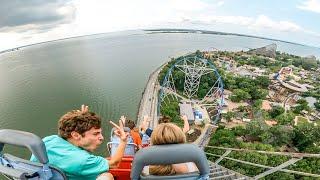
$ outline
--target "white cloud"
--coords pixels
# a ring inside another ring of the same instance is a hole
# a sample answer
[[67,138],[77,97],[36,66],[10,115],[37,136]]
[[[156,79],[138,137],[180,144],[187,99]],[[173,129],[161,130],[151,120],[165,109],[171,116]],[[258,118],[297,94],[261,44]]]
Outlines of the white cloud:
[[224,1],[219,1],[217,4],[217,6],[222,6],[224,3]]
[[76,2],[77,10],[76,19],[75,23],[79,30],[86,33],[111,31],[129,29],[142,28],[168,22],[176,22],[182,19],[187,19],[195,17],[202,13],[210,6],[208,4],[198,0],[157,0],[153,1],[145,0],[137,0],[133,1],[123,0],[96,1],[90,0],[80,0]]
[[249,28],[258,29],[258,30],[265,29],[269,29],[277,31],[291,32],[295,32],[303,30],[302,29],[300,26],[292,22],[286,21],[276,21],[271,19],[265,15],[259,15],[255,20],[254,18],[254,23],[250,25],[249,24]]
[[281,20],[281,21],[272,20],[272,19],[265,15],[259,15],[258,17],[254,18],[255,17],[239,16],[208,16],[204,18],[196,20],[199,21],[203,21],[201,22],[211,24],[214,23],[221,23],[239,25],[248,27],[249,29],[262,30],[268,29],[276,31],[280,31],[291,32],[301,31],[302,29],[301,27],[293,22]]
[[[320,42],[316,40],[316,39],[320,37],[320,33],[309,30],[304,28],[293,22],[286,20],[275,20],[265,15],[260,15],[256,17],[240,16],[217,16],[213,15],[211,16],[203,16],[191,19],[189,19],[186,21],[175,22],[175,24],[181,24],[186,22],[190,24],[194,24],[198,26],[209,27],[214,28],[211,30],[218,30],[217,27],[226,27],[219,31],[226,31],[234,33],[242,33],[263,36],[274,38],[276,37],[282,39],[281,36],[291,37],[287,40],[291,41],[295,41],[303,43],[307,43],[300,40],[295,40],[295,36],[298,34],[306,37],[315,39],[314,45],[318,47]],[[242,31],[239,30],[241,26]],[[232,29],[230,25],[232,25]]]
[[301,4],[303,5],[298,5],[297,8],[308,11],[317,12],[315,13],[320,13],[320,1],[316,0],[309,0],[305,1]]

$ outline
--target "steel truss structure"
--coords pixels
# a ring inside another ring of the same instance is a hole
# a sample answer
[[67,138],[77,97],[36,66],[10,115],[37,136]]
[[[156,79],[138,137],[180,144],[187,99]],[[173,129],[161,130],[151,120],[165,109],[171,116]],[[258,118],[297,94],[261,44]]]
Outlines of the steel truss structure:
[[[220,75],[215,67],[211,62],[206,59],[200,58],[196,56],[185,56],[177,59],[175,63],[170,67],[165,76],[162,82],[159,95],[158,110],[159,115],[162,103],[166,104],[168,100],[176,100],[174,101],[185,100],[195,102],[207,107],[214,108],[215,113],[212,119],[212,123],[217,123],[224,102],[223,95],[223,83]],[[197,99],[197,95],[201,81],[201,77],[208,74],[212,76],[213,85],[202,99]],[[179,71],[184,74],[184,89],[182,94],[180,94],[176,91],[174,72]]]

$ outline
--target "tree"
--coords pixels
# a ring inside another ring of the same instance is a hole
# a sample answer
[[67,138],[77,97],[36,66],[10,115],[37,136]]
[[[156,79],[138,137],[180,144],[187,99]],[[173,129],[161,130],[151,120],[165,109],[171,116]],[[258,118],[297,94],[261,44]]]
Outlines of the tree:
[[202,57],[202,54],[200,50],[197,50],[195,53],[196,56],[198,57]]
[[315,59],[311,58],[304,58],[304,60],[302,62],[302,66],[304,69],[309,70],[312,68],[316,68],[317,66],[317,60],[314,58]]
[[208,90],[206,89],[199,88],[198,91],[197,96],[198,94],[198,98],[202,98],[206,96],[204,95],[206,95]]
[[[161,113],[163,115],[168,116],[172,119],[172,123],[173,122],[180,126],[181,127],[183,126],[183,122],[180,120],[179,109],[179,104],[178,102],[174,102],[170,101],[171,102],[164,103],[162,104]],[[165,97],[168,98],[169,98],[169,96]],[[166,99],[163,101],[167,101]]]
[[264,89],[255,89],[254,87],[254,89],[250,91],[250,93],[252,100],[261,99],[266,99],[264,98],[268,95],[268,91]]
[[304,123],[294,127],[296,128],[294,130],[295,135],[293,139],[295,141],[293,141],[295,145],[299,150],[304,152],[307,149],[305,148],[311,147],[315,145],[319,146],[320,132],[320,127],[318,126],[314,126],[313,124],[309,123]]
[[314,103],[315,108],[318,110],[320,110],[320,98],[318,101]]
[[233,128],[232,127],[232,131],[235,133],[236,136],[243,136],[247,134],[247,131],[245,127],[241,126],[237,126]]
[[235,114],[234,112],[229,112],[231,111],[228,112],[222,115],[224,116],[224,117],[228,122],[231,121],[232,118],[234,118]]
[[236,102],[240,102],[242,100],[250,99],[251,97],[249,93],[241,89],[235,89],[233,92],[232,96],[230,97],[231,101]]
[[264,123],[266,122],[262,121],[252,120],[252,121],[248,123],[246,127],[248,134],[249,135],[253,137],[258,138],[261,140],[261,137],[266,137],[266,134],[263,134],[270,128]]
[[257,110],[261,109],[262,103],[262,99],[259,99],[255,100],[253,104],[253,108]]
[[284,113],[285,111],[283,107],[279,106],[273,106],[269,113],[269,114],[271,118],[275,118],[280,115]]
[[299,67],[302,65],[302,59],[300,58],[295,58],[292,63],[294,66]]
[[246,109],[246,107],[241,105],[237,108],[239,111],[240,112],[244,112]]
[[275,119],[277,120],[278,124],[283,125],[291,125],[295,116],[292,112],[288,112],[290,113],[283,113],[277,116],[276,117]]
[[268,77],[266,76],[258,76],[255,80],[256,85],[258,85],[262,88],[266,88],[264,89],[268,88],[268,87],[270,83],[270,81]]
[[280,146],[284,145],[291,144],[292,139],[294,135],[293,130],[289,128],[286,126],[279,125],[277,126],[271,127],[270,130],[269,130],[272,136],[271,144],[275,145],[276,146]]
[[297,114],[300,114],[302,110],[304,110],[309,111],[310,109],[308,105],[308,102],[304,99],[299,99],[297,102],[297,106],[295,107],[294,108],[293,112]]
[[185,74],[181,71],[174,70],[176,71],[173,72],[174,82],[176,89],[182,92],[184,89]]
[[212,136],[210,140],[209,145],[215,146],[230,147],[237,147],[238,145],[238,141],[237,143],[236,137],[233,131],[228,129],[220,128],[218,128],[214,134]]

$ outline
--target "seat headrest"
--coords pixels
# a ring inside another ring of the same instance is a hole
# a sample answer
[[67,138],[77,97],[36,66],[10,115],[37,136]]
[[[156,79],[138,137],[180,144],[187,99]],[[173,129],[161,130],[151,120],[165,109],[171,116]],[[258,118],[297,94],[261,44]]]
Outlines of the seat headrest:
[[[132,167],[131,175],[131,179],[135,180],[140,178],[140,175],[144,167],[150,165],[158,165],[175,164],[189,162],[194,162],[199,170],[201,176],[206,177],[209,173],[209,165],[206,157],[204,151],[200,149],[200,148],[193,144],[172,144],[168,145],[160,145],[150,146],[142,149],[137,152],[134,159]],[[175,175],[177,178],[182,175]],[[151,175],[149,178],[154,179]]]
[[2,151],[4,144],[7,144],[19,146],[28,148],[32,153],[38,159],[40,163],[46,164],[48,163],[48,159],[45,146],[42,140],[37,136],[31,133],[22,131],[7,129],[4,129],[0,130],[0,152]]

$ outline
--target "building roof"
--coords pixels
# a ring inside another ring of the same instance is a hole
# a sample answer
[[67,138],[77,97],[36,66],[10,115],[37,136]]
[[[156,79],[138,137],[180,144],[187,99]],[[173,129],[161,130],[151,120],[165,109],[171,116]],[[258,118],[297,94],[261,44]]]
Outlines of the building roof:
[[301,92],[307,92],[308,90],[304,85],[296,82],[292,80],[285,82],[281,80],[278,81],[285,87],[294,91]]
[[179,104],[180,110],[180,115],[186,115],[188,119],[188,120],[192,121],[194,120],[194,116],[193,111],[191,104],[181,103]]

